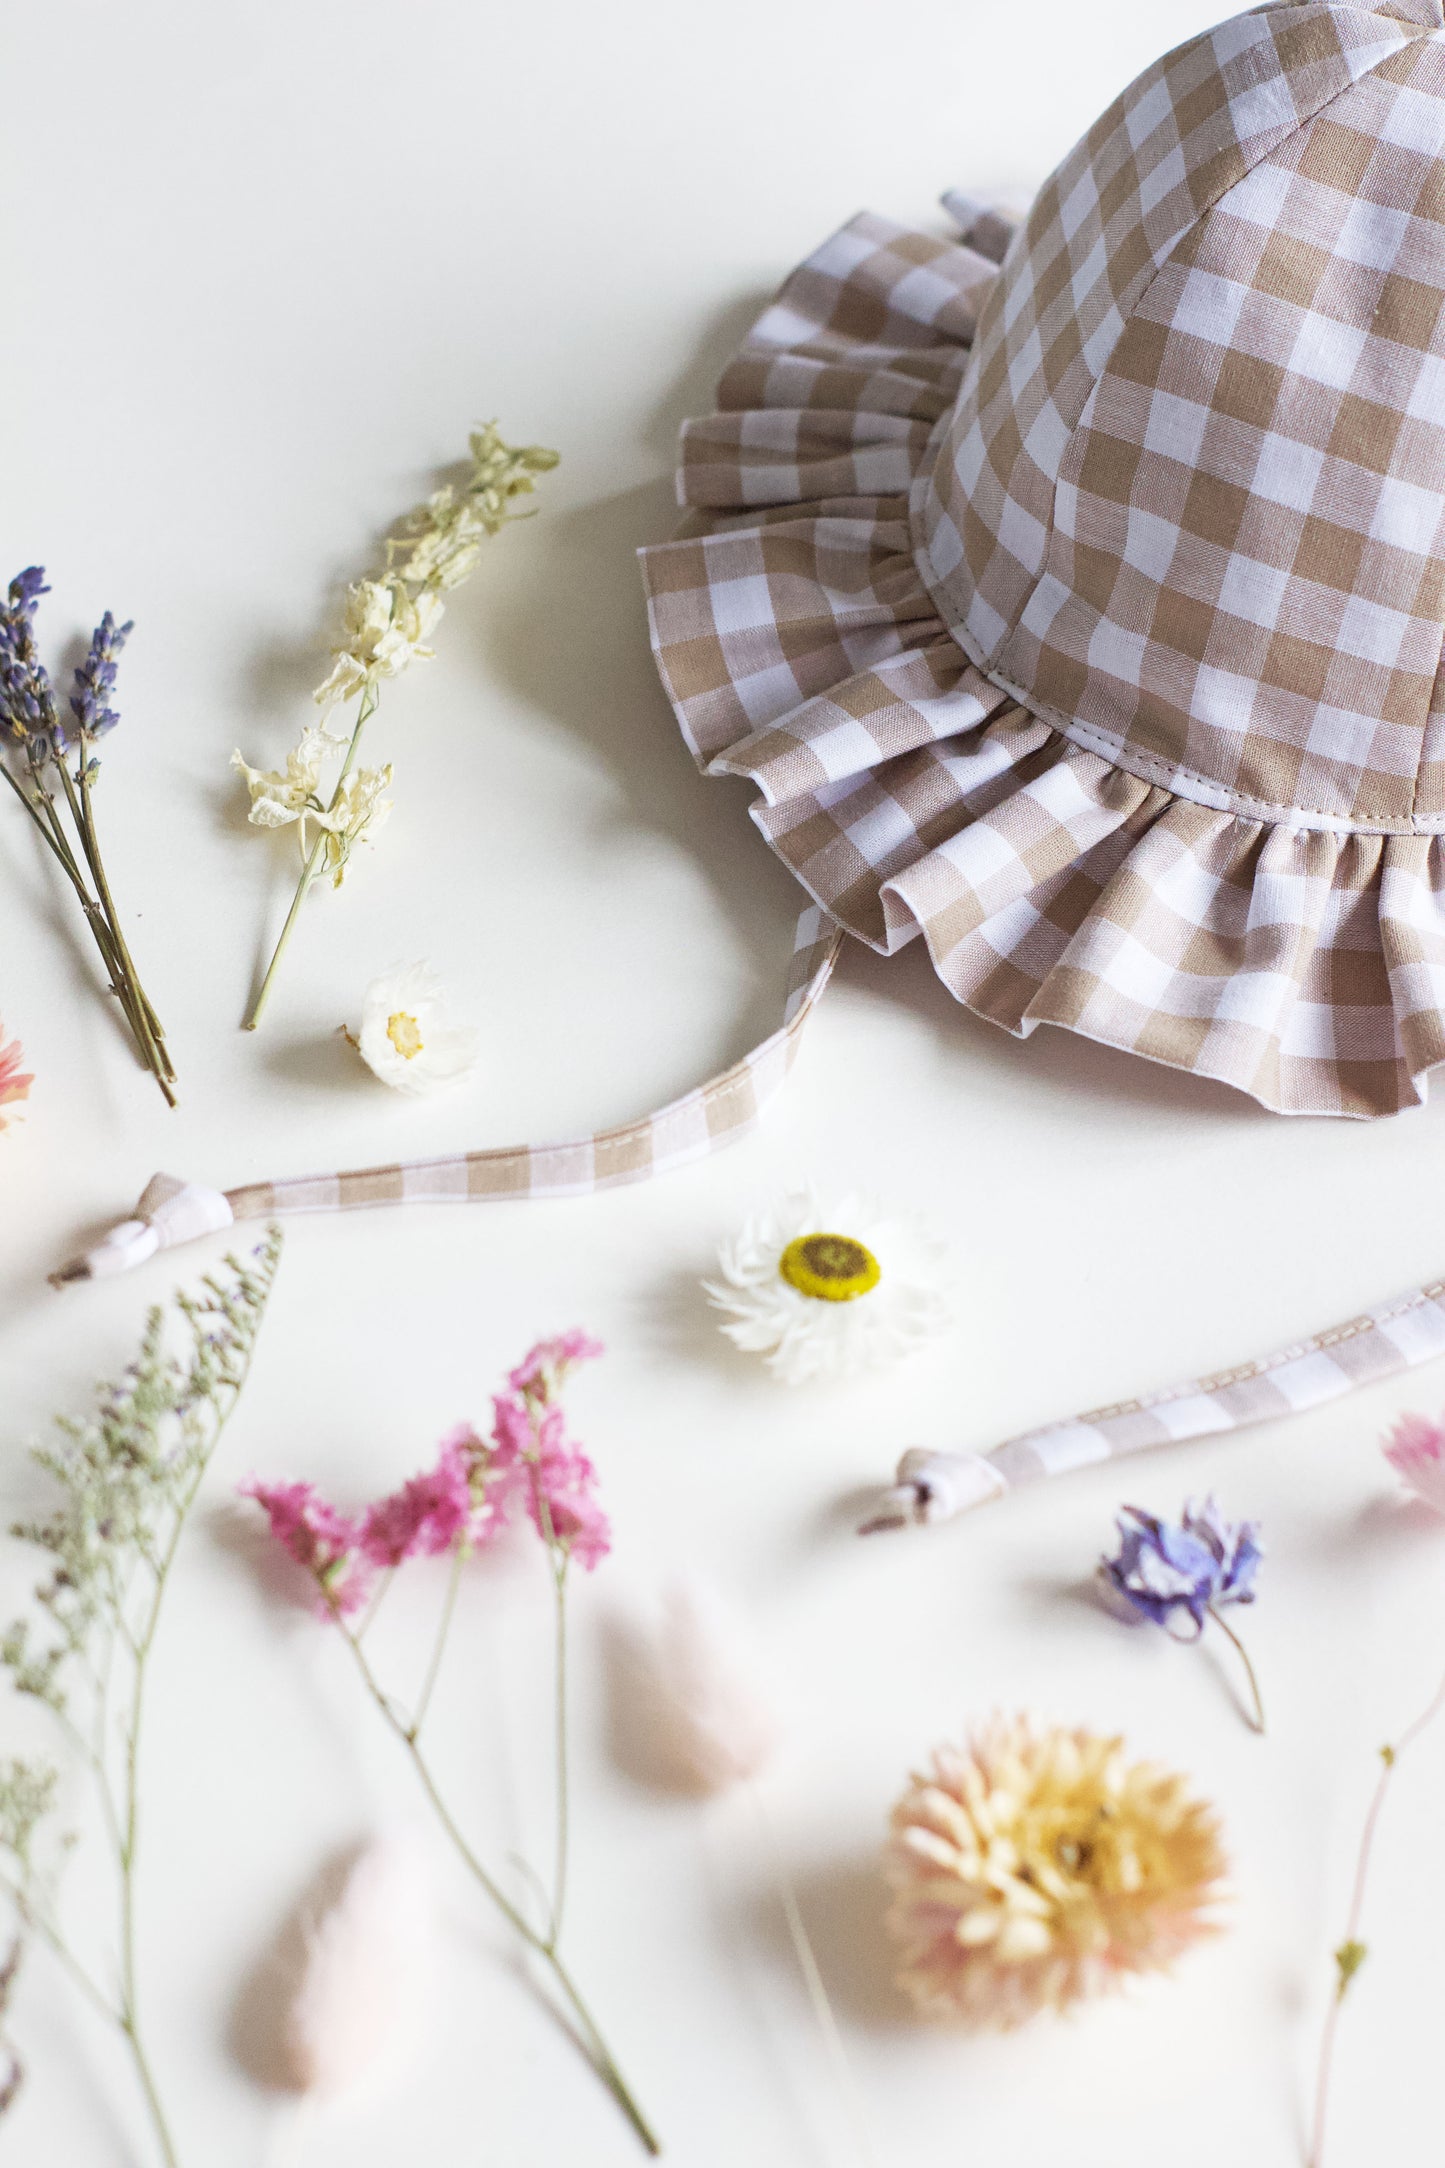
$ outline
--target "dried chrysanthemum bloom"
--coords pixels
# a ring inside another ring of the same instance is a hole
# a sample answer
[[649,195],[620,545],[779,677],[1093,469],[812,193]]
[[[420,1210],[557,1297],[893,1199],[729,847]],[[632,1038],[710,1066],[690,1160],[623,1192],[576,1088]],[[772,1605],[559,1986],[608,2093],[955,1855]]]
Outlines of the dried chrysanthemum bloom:
[[1167,1969],[1182,1951],[1211,1929],[1226,1867],[1217,1815],[1176,1773],[1127,1758],[1122,1740],[1064,1728],[1037,1730],[1023,1719],[996,1719],[965,1746],[937,1749],[929,1771],[916,1775],[893,1813],[887,1870],[894,1896],[887,1921],[900,1950],[899,1983],[926,2016],[1010,2029],[1045,2008],[1060,2011],[1121,1985],[1131,1975]]

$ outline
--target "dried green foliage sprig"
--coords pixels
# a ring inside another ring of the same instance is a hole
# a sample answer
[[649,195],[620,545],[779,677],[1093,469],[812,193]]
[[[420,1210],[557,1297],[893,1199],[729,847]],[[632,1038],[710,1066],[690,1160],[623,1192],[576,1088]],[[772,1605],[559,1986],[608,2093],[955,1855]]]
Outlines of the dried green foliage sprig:
[[46,1708],[73,1760],[89,1779],[115,1870],[116,1948],[108,1965],[76,1947],[61,1917],[58,1869],[73,1837],[55,1830],[60,1775],[50,1762],[16,1758],[0,1763],[0,1891],[12,1905],[18,1932],[47,1944],[73,1980],[127,2043],[166,2168],[179,2162],[144,2040],[136,1992],[136,1875],[141,1814],[142,1724],[146,1679],[173,1562],[203,1478],[246,1380],[280,1256],[280,1235],[274,1229],[249,1259],[227,1258],[225,1271],[150,1313],[138,1354],[121,1379],[100,1387],[92,1417],[57,1419],[58,1442],[36,1448],[32,1457],[57,1487],[54,1506],[10,1531],[47,1555],[48,1570],[35,1589],[32,1608],[0,1635],[0,1660],[14,1691]]
[[[445,611],[443,597],[473,575],[485,540],[525,513],[517,505],[558,462],[558,453],[541,446],[512,447],[503,441],[494,422],[473,430],[469,439],[471,470],[465,484],[445,486],[405,517],[385,546],[387,567],[381,577],[360,580],[348,589],[344,635],[332,649],[333,667],[313,696],[325,712],[356,699],[360,705],[349,737],[309,724],[280,771],[252,768],[237,750],[231,759],[250,791],[250,822],[265,829],[295,826],[302,859],[300,879],[269,966],[246,1021],[246,1029],[258,1027],[306,895],[323,869],[339,888],[355,847],[375,834],[391,810],[392,767],[355,767],[362,731],[378,705],[381,683],[435,652],[428,642]],[[333,782],[323,786],[322,773],[335,753],[342,758]]]

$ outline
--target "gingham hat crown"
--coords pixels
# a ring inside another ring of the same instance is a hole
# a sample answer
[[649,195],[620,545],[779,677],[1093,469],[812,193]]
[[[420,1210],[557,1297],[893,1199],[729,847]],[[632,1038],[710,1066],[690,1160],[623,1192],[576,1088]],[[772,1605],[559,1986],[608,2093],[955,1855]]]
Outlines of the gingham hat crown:
[[1410,832],[1445,826],[1445,699],[1440,670],[1445,611],[1445,32],[1439,0],[1403,0],[1369,12],[1291,2],[1234,18],[1150,67],[1108,110],[1043,189],[982,312],[965,391],[919,484],[923,571],[958,641],[993,681],[1132,772],[1203,804],[1310,826]]
[[963,196],[946,196],[960,239],[862,214],[829,239],[786,282],[720,381],[716,414],[685,425],[678,488],[689,513],[676,541],[644,552],[654,652],[689,746],[707,772],[754,779],[754,822],[824,912],[883,954],[921,936],[944,985],[972,1010],[1024,1038],[1047,1023],[1241,1088],[1279,1111],[1375,1116],[1418,1103],[1445,1050],[1445,326],[1445,18],[1441,0],[1388,0],[1377,10],[1285,0],[1198,36],[1142,74],[1063,162],[1020,230]]

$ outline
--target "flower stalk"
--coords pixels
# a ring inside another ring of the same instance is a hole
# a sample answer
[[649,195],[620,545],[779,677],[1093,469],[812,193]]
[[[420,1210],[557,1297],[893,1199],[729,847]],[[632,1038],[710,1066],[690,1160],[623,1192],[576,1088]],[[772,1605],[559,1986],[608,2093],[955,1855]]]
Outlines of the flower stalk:
[[1368,1946],[1362,1938],[1364,1910],[1375,1840],[1388,1793],[1401,1758],[1445,1708],[1445,1681],[1443,1677],[1430,1702],[1397,1739],[1379,1749],[1381,1768],[1363,1826],[1344,1938],[1334,1951],[1335,1983],[1324,2025],[1317,2078],[1312,2137],[1307,2168],[1323,2168],[1328,2115],[1339,2021],[1345,1998],[1368,1955]]
[[[29,567],[14,578],[0,607],[0,774],[74,892],[137,1051],[170,1106],[176,1106],[175,1072],[158,1017],[141,983],[112,894],[100,847],[93,792],[100,768],[96,745],[120,720],[108,703],[115,686],[118,657],[132,629],[106,612],[75,675],[65,715],[35,645],[34,624],[40,597],[48,591],[42,567]],[[53,787],[59,782],[69,830]]]
[[[546,1972],[578,2043],[649,2155],[661,2148],[560,1948],[567,1891],[570,1820],[568,1732],[567,1592],[573,1566],[590,1571],[608,1553],[610,1530],[596,1498],[596,1469],[567,1432],[559,1397],[574,1365],[602,1353],[598,1344],[575,1332],[538,1344],[508,1377],[508,1390],[494,1398],[494,1430],[485,1440],[467,1425],[445,1438],[435,1467],[354,1515],[343,1514],[305,1483],[249,1481],[241,1488],[265,1509],[274,1535],[313,1579],[323,1614],[343,1635],[366,1693],[407,1755],[444,1836],[486,1898]],[[420,1739],[440,1679],[465,1566],[518,1512],[526,1516],[543,1545],[553,1588],[555,1812],[553,1876],[549,1893],[538,1882],[540,1922],[510,1896],[473,1847],[438,1783]],[[397,1569],[412,1557],[449,1555],[452,1566],[420,1692],[409,1712],[383,1683],[364,1645]]]
[[[521,515],[514,500],[535,490],[536,477],[557,465],[557,454],[540,446],[515,448],[504,443],[493,422],[470,435],[471,472],[463,486],[445,485],[406,518],[387,543],[383,576],[356,581],[348,590],[343,637],[332,649],[333,667],[312,696],[326,715],[356,698],[359,708],[348,738],[309,725],[281,771],[251,768],[238,750],[231,759],[251,794],[249,821],[260,828],[295,827],[303,865],[285,922],[243,1028],[258,1029],[307,897],[321,872],[329,869],[333,888],[341,886],[354,849],[375,835],[390,811],[391,766],[361,770],[355,764],[362,731],[377,707],[381,683],[435,653],[427,641],[445,612],[443,597],[473,575],[484,540]],[[322,784],[322,770],[335,751],[345,747],[341,765],[329,789]]]
[[229,1277],[205,1279],[199,1294],[175,1299],[190,1345],[179,1358],[168,1351],[165,1312],[153,1310],[136,1360],[120,1383],[104,1388],[94,1419],[59,1424],[63,1443],[33,1456],[60,1489],[60,1502],[47,1516],[17,1525],[12,1533],[48,1553],[54,1565],[35,1595],[36,1615],[15,1620],[0,1640],[0,1661],[15,1691],[44,1705],[77,1761],[88,1773],[111,1857],[117,1925],[116,1978],[110,1985],[76,1949],[59,1913],[54,1867],[43,1857],[44,1835],[54,1810],[58,1772],[48,1765],[13,1759],[0,1765],[0,1889],[12,1905],[21,1940],[30,1934],[50,1949],[76,1987],[124,2039],[164,2168],[179,2168],[180,2156],[163,2101],[141,2013],[138,1977],[138,1873],[142,1820],[144,1723],[149,1669],[175,1560],[202,1482],[246,1380],[280,1254],[280,1236],[273,1231],[249,1263],[228,1259]]

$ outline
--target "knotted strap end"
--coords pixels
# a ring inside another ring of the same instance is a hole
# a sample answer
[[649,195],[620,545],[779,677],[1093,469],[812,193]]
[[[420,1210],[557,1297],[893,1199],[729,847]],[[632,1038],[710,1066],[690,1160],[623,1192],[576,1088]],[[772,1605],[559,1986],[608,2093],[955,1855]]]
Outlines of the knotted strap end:
[[100,1242],[50,1276],[50,1283],[57,1288],[80,1281],[110,1277],[140,1265],[161,1250],[182,1244],[232,1225],[234,1217],[229,1199],[218,1191],[165,1175],[156,1175],[147,1186],[131,1217],[113,1227]]
[[984,1456],[913,1448],[904,1453],[897,1468],[895,1485],[883,1494],[874,1513],[859,1528],[860,1535],[944,1521],[1002,1496],[1009,1486],[1000,1471]]

